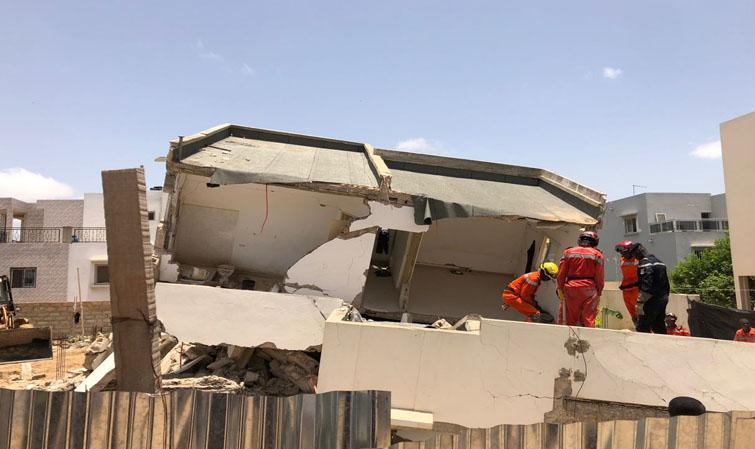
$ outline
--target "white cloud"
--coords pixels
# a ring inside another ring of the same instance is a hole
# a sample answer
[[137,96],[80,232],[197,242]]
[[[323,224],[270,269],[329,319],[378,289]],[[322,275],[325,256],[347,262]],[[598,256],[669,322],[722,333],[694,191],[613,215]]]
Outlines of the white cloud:
[[256,74],[255,73],[254,69],[249,66],[248,64],[244,63],[241,69],[242,73],[248,76],[252,76]]
[[616,79],[623,74],[623,71],[619,68],[608,67],[604,67],[602,71],[603,75],[604,78],[611,79]]
[[223,60],[223,57],[219,54],[207,49],[205,45],[202,40],[198,40],[195,45],[195,48],[198,56],[203,59],[207,59],[221,61]]
[[717,159],[721,158],[722,152],[721,145],[721,141],[714,141],[703,144],[697,146],[690,154],[692,156],[696,158],[705,159]]
[[429,140],[422,137],[413,138],[398,142],[395,147],[400,151],[415,152],[429,154],[442,154],[446,153],[440,142]]
[[31,202],[40,199],[57,199],[70,198],[74,196],[74,191],[72,187],[53,178],[21,168],[0,169],[0,197],[12,197],[23,201],[27,201]]

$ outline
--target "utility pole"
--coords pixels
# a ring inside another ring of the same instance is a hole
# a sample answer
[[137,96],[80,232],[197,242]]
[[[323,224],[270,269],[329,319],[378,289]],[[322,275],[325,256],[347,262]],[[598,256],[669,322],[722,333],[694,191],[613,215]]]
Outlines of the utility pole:
[[632,186],[633,192],[633,196],[636,195],[636,190],[637,188],[641,188],[646,189],[647,187],[648,186],[641,185],[637,185],[633,184]]

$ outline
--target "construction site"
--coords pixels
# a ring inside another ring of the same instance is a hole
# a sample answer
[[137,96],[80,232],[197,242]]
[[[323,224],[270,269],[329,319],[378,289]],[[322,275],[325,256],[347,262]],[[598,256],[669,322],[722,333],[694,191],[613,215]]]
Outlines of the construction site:
[[[619,285],[605,284],[598,309],[599,328],[536,322],[501,304],[501,291],[518,276],[559,258],[585,231],[600,230],[606,202],[604,194],[547,170],[375,148],[368,144],[226,124],[171,141],[165,156],[165,185],[147,190],[143,168],[102,171],[102,196],[62,205],[3,201],[4,245],[29,254],[47,254],[52,247],[76,274],[60,282],[63,302],[24,303],[28,271],[3,278],[0,383],[0,449],[64,448],[506,448],[577,449],[586,448],[751,448],[755,442],[755,346],[718,339],[639,333],[625,312]],[[560,302],[554,282],[543,282],[536,299],[541,314],[558,318]],[[688,327],[688,310],[700,297],[671,293],[667,307]],[[680,397],[693,398],[704,406],[701,413],[670,413],[670,401]],[[51,211],[64,209],[77,219],[56,228]]]

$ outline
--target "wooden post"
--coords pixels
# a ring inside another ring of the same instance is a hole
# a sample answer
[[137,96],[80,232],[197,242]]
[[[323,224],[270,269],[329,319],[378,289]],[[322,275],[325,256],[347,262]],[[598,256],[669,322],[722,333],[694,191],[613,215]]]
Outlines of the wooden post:
[[159,333],[156,317],[156,309],[154,293],[154,273],[149,233],[146,188],[143,168],[102,171],[105,220],[107,236],[107,245],[116,381],[118,390],[154,393],[159,389],[160,382]]

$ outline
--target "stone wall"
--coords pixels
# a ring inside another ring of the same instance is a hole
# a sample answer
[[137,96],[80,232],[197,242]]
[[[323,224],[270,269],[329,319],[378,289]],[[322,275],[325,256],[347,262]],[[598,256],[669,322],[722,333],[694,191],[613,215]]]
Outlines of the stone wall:
[[[58,338],[64,336],[79,335],[81,331],[81,324],[74,323],[74,302],[39,302],[35,303],[18,303],[20,317],[29,319],[35,327],[52,327],[53,338]],[[96,327],[98,331],[110,332],[111,328],[110,320],[111,314],[109,301],[83,302],[83,314],[84,334],[92,335]]]
[[67,291],[68,283],[68,260],[69,244],[61,243],[8,243],[0,245],[0,274],[10,275],[10,268],[36,267],[36,284],[34,288],[13,288],[14,300],[19,303],[32,302],[48,302],[65,301],[68,297]]

